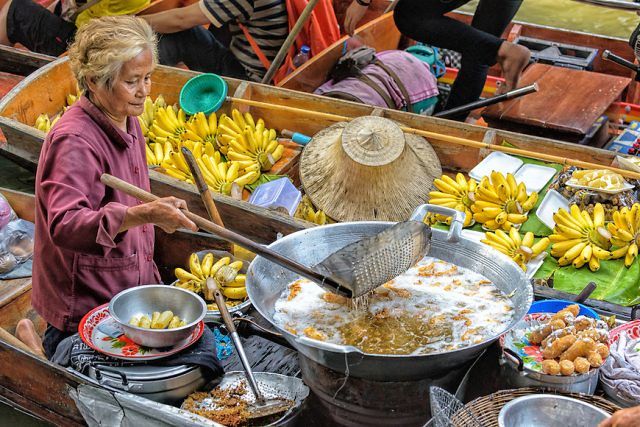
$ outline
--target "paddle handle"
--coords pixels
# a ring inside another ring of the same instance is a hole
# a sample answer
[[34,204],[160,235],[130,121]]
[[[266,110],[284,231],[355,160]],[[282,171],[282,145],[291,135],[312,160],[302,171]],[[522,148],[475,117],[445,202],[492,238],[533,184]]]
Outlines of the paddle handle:
[[18,348],[39,358],[43,359],[43,355],[39,354],[29,347],[24,343],[3,328],[0,327],[0,340],[4,341],[14,347]]
[[508,100],[516,98],[535,92],[539,90],[537,83],[520,88],[489,98],[476,101],[447,110],[442,111],[434,115],[434,117],[443,118],[449,118],[460,114],[467,113],[473,110],[491,105]]
[[[405,132],[444,142],[449,142],[455,144],[474,148],[483,149],[532,158],[540,160],[588,169],[606,169],[632,179],[640,179],[640,173],[604,165],[547,154],[530,151],[516,148],[490,144],[449,135],[402,126],[401,129]],[[241,98],[229,97],[230,101],[260,108],[282,111],[307,116],[315,117],[330,121],[339,122],[346,122],[354,120],[350,117],[329,113],[319,112],[278,104],[273,104]]]
[[[330,278],[318,273],[304,265],[283,256],[276,252],[245,237],[222,227],[185,209],[181,209],[182,213],[200,228],[218,236],[227,241],[238,245],[306,278],[315,282],[334,293],[348,297],[352,296],[350,291]],[[122,192],[145,202],[151,202],[159,199],[159,197],[137,187],[120,179],[108,174],[101,175],[101,182],[105,185],[111,188]]]
[[192,153],[188,148],[183,146],[181,150],[193,176],[199,193],[211,220],[220,227],[224,227],[224,224],[216,207],[210,190],[203,176],[201,169]]

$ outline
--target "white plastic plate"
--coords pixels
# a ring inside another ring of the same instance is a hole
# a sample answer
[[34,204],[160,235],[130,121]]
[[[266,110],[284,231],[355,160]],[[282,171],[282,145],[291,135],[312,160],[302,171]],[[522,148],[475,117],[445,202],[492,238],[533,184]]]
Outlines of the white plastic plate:
[[[537,271],[542,265],[547,253],[543,252],[537,256],[533,258],[526,264],[528,270],[525,272],[527,279],[532,279],[534,275]],[[473,230],[463,230],[461,234],[464,237],[482,244],[481,240],[484,239],[484,233]],[[507,255],[501,254],[505,256]]]
[[493,170],[501,173],[506,176],[507,173],[515,173],[523,163],[523,161],[515,157],[499,152],[492,152],[469,172],[469,176],[478,181],[479,181],[484,177],[490,175]]
[[526,185],[527,193],[537,192],[541,191],[544,187],[553,177],[557,172],[554,168],[533,164],[525,164],[518,169],[514,175],[514,177],[518,183],[522,182]]
[[566,182],[566,186],[579,189],[583,189],[595,192],[598,192],[608,194],[617,194],[634,188],[634,186],[625,181],[623,184],[622,188],[605,190],[606,189],[597,188],[581,185],[574,183],[570,180]]
[[621,156],[616,156],[617,161],[621,168],[637,172],[640,172],[640,159],[639,157],[635,157],[635,158],[638,162],[632,160],[632,158],[625,157]]
[[568,211],[569,207],[569,203],[568,200],[555,190],[549,189],[539,206],[536,213],[541,222],[551,229],[555,227],[555,223],[553,216],[561,207]]

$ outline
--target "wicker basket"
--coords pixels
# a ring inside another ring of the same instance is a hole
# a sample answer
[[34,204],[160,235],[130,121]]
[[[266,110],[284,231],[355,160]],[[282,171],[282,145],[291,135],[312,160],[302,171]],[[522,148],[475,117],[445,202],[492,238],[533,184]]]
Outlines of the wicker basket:
[[[556,394],[577,399],[593,405],[611,414],[621,408],[601,397],[575,393],[565,393],[549,391],[535,388],[521,388],[523,389],[504,390],[485,396],[476,399],[465,405],[467,411],[461,411],[453,416],[451,420],[452,425],[461,427],[471,425],[473,426],[478,425],[473,421],[479,421],[482,426],[487,427],[498,427],[498,418],[500,410],[509,402],[517,398],[533,394]],[[469,420],[469,413],[473,414],[475,420]]]

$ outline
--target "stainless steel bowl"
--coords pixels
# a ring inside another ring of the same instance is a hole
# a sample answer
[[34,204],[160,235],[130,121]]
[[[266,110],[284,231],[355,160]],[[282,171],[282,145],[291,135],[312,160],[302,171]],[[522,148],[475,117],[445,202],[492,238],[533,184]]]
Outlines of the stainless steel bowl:
[[[144,285],[125,290],[113,297],[109,305],[109,311],[111,315],[121,326],[125,335],[137,344],[153,348],[170,347],[186,339],[197,325],[205,316],[207,309],[205,302],[197,295],[189,291],[172,286],[162,285]],[[129,321],[133,316],[150,315],[155,311],[162,312],[169,309],[187,323],[184,327],[172,329],[150,329],[129,325]]]
[[510,427],[514,426],[523,427],[594,427],[611,415],[607,412],[583,401],[563,396],[551,394],[535,394],[515,399],[505,405],[499,413],[498,422],[499,427]]

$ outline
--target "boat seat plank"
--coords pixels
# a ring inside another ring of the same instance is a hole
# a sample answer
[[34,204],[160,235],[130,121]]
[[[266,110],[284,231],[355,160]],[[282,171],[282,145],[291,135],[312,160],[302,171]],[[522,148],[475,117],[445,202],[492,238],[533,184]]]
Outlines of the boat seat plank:
[[538,92],[521,98],[489,107],[484,111],[483,116],[490,126],[515,130],[520,126],[538,129],[538,133],[570,140],[579,140],[586,135],[593,124],[622,93],[631,82],[630,78],[550,66],[545,64],[533,64],[524,72],[520,82],[521,87],[537,82],[540,88]]

